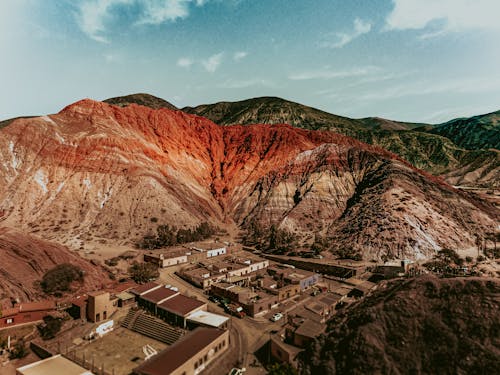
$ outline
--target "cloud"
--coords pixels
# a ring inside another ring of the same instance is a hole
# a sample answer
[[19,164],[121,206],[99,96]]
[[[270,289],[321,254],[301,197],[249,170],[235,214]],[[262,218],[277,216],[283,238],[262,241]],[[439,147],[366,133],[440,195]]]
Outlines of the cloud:
[[379,70],[379,68],[375,66],[368,66],[364,67],[355,68],[348,70],[338,70],[327,68],[317,70],[313,71],[307,71],[299,73],[292,74],[287,77],[291,80],[301,80],[324,79],[335,79],[344,78],[367,75]]
[[248,52],[244,51],[238,51],[240,52],[235,52],[233,56],[233,60],[238,61],[239,61],[245,58],[248,54]]
[[107,30],[106,26],[116,15],[116,10],[121,8],[127,10],[133,9],[135,18],[130,23],[137,25],[158,25],[167,22],[171,22],[188,17],[190,12],[190,5],[203,6],[210,0],[86,0],[81,2],[77,9],[77,22],[81,30],[91,38],[99,42],[108,43],[109,41],[105,34]]
[[184,68],[188,68],[195,62],[191,59],[186,57],[181,57],[183,58],[179,58],[177,62],[177,66]]
[[334,41],[330,40],[320,42],[319,45],[320,47],[329,48],[341,48],[343,47],[362,35],[370,32],[372,27],[371,23],[362,20],[357,17],[354,21],[354,28],[351,32],[347,33],[335,33],[333,37]]
[[218,53],[211,56],[207,59],[201,61],[201,63],[206,70],[207,72],[214,73],[222,62],[223,54],[223,52],[219,53]]
[[474,29],[485,29],[500,30],[500,22],[498,22],[498,15],[500,12],[500,1],[494,0],[393,0],[394,7],[386,19],[386,29],[391,30],[423,29],[432,25],[437,26],[438,31],[426,34],[423,39],[442,35],[438,30],[454,31],[460,31]]

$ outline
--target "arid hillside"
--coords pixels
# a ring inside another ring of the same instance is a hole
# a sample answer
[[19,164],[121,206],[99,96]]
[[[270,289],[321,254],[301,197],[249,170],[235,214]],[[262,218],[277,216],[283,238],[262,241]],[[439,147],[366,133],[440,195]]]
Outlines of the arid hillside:
[[132,244],[162,224],[191,227],[205,220],[219,226],[235,223],[244,229],[251,221],[265,225],[274,224],[310,239],[318,232],[332,239],[332,250],[348,248],[351,254],[359,254],[368,259],[402,256],[417,258],[432,256],[440,247],[473,247],[476,235],[492,230],[499,212],[493,207],[456,190],[441,180],[418,170],[392,153],[333,132],[299,129],[286,125],[219,126],[204,118],[163,108],[158,110],[131,104],[124,108],[90,100],[83,100],[67,107],[58,114],[14,121],[0,131],[0,208],[2,223],[78,249],[85,242],[107,241]]
[[417,279],[397,281],[381,287],[370,296],[335,317],[329,324],[329,328],[302,356],[302,374],[491,374],[500,372],[500,314],[500,283],[498,279],[468,278],[439,279],[432,276],[423,276]]
[[32,235],[28,235],[14,229],[2,227],[0,231],[0,301],[6,298],[17,298],[22,301],[32,300],[39,298],[47,298],[35,284],[41,280],[45,272],[60,264],[69,263],[79,267],[84,273],[84,282],[81,286],[84,291],[100,289],[111,282],[107,274],[103,269],[92,264],[64,246],[46,241]]

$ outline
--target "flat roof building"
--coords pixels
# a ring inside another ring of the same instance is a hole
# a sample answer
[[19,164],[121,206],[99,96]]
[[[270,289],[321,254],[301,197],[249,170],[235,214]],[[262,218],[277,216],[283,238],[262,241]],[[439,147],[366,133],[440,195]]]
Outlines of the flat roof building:
[[226,328],[229,318],[225,316],[216,314],[206,311],[199,310],[191,314],[187,317],[188,324],[191,323],[198,325],[217,328]]
[[149,292],[155,289],[162,287],[163,286],[155,282],[149,282],[144,284],[143,284],[136,287],[130,290],[130,294],[131,293],[137,296],[140,296]]
[[71,375],[94,375],[93,373],[67,359],[60,355],[56,355],[37,362],[32,363],[16,369],[16,375],[54,375],[58,374]]
[[183,337],[183,338],[142,364],[134,370],[134,374],[139,375],[163,375],[167,374],[176,375],[189,375],[198,374],[204,370],[209,364],[229,348],[229,332],[226,330],[222,330],[214,328],[200,327]]

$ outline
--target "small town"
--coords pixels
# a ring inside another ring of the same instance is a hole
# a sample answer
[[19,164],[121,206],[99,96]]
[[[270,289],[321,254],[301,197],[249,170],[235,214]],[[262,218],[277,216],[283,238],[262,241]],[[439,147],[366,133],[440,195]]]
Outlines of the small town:
[[358,300],[377,287],[376,282],[382,279],[416,274],[420,270],[410,261],[405,260],[369,267],[363,262],[346,260],[342,261],[271,255],[234,243],[217,239],[152,250],[139,250],[134,258],[129,254],[120,261],[127,264],[140,264],[159,271],[157,277],[142,279],[138,284],[117,267],[114,272],[123,273],[118,281],[104,288],[66,299],[57,298],[28,303],[12,303],[12,307],[1,310],[0,326],[3,351],[1,367],[9,366],[9,354],[16,350],[29,351],[29,355],[21,359],[16,371],[17,375],[51,375],[64,368],[64,374],[85,374],[108,375],[128,374],[143,375],[176,374],[265,374],[272,365],[277,363],[296,368],[298,355],[309,342],[324,332],[328,321],[337,311]]

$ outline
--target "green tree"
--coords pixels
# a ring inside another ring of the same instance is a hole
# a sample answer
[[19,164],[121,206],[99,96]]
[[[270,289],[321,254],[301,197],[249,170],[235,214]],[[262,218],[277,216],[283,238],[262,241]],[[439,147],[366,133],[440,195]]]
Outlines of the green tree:
[[83,281],[84,275],[83,271],[77,266],[68,263],[64,263],[56,266],[45,273],[42,279],[40,284],[44,292],[48,294],[58,293],[68,291],[71,289],[71,284],[76,281],[81,282]]
[[129,269],[129,273],[132,279],[138,283],[144,283],[159,278],[159,271],[157,266],[152,263],[134,263]]
[[43,318],[43,323],[36,325],[42,339],[47,340],[54,338],[60,330],[62,326],[62,319],[53,317],[53,316],[48,315]]

